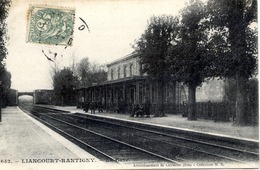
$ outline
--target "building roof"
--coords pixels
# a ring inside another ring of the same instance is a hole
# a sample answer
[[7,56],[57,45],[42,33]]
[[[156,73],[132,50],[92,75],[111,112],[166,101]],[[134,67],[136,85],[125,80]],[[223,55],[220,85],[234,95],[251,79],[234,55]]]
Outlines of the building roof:
[[108,81],[105,81],[97,85],[105,85],[119,83],[133,81],[138,80],[142,80],[148,77],[146,76],[145,76],[141,75],[143,76],[134,76],[122,78]]
[[97,84],[97,83],[94,84],[90,86],[82,88],[78,88],[77,90],[87,89],[88,88],[100,86],[114,84],[121,83],[125,82],[126,83],[138,80],[143,80],[147,78],[148,77],[143,75],[141,76],[137,76],[127,77],[119,79],[107,81],[102,82]]
[[133,51],[135,52],[132,52],[132,53],[122,57],[111,62],[106,65],[108,68],[110,66],[118,63],[129,59],[132,58],[138,57],[139,56],[137,52]]

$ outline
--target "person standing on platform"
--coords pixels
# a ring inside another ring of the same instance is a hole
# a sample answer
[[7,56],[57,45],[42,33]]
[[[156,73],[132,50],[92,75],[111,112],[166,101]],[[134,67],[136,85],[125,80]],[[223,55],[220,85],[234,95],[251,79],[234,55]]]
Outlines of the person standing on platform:
[[95,114],[96,105],[94,101],[92,101],[90,105],[91,114]]
[[85,102],[83,105],[83,110],[86,112],[88,112],[89,108],[90,107],[88,102]]
[[105,104],[106,106],[105,101],[104,97],[103,97],[101,102],[102,112],[104,112],[102,111],[106,109]]
[[98,107],[98,112],[101,113],[102,112],[103,114],[103,105],[101,100],[100,100],[97,107]]

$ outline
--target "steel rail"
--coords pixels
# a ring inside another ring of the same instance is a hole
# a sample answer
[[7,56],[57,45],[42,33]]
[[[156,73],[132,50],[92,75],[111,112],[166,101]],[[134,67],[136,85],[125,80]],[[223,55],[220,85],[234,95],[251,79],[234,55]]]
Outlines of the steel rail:
[[64,131],[54,126],[46,121],[43,120],[32,114],[24,109],[22,109],[20,106],[21,110],[22,110],[24,111],[32,117],[45,124],[46,124],[51,127],[65,135],[68,136],[74,140],[75,140],[81,144],[83,144],[83,145],[88,147],[99,153],[103,155],[111,160],[116,163],[121,163],[119,162],[114,158],[101,151],[90,145],[81,140],[80,140]]
[[77,117],[90,119],[92,120],[101,122],[106,123],[112,124],[117,126],[121,126],[125,128],[130,128],[136,130],[147,132],[155,134],[164,136],[178,139],[191,142],[210,146],[211,147],[221,148],[231,150],[229,151],[234,151],[249,154],[251,154],[255,156],[259,156],[259,153],[255,152],[253,152],[245,150],[237,149],[232,147],[220,145],[212,143],[202,141],[194,139],[191,139],[183,137],[176,136],[161,132],[157,132],[152,130],[143,129],[129,126],[119,124],[110,122],[102,121],[104,120],[99,120],[83,116],[77,115],[71,115],[69,116],[73,116]]
[[148,154],[152,155],[161,159],[166,160],[170,162],[175,163],[180,165],[181,163],[176,161],[172,159],[170,159],[168,158],[155,153],[153,153],[144,149],[140,148],[130,144],[120,141],[116,139],[111,138],[102,134],[92,131],[87,129],[70,123],[53,117],[39,113],[40,114],[49,118],[63,123],[74,127],[85,131],[89,132],[98,136],[100,136],[109,140],[122,144],[135,149],[145,153]]
[[[112,124],[116,126],[119,126],[123,128],[130,128],[134,130],[142,131],[147,133],[151,133],[157,135],[165,136],[170,138],[174,138],[180,140],[182,140],[210,147],[214,147],[218,149],[226,149],[226,150],[238,152],[243,154],[247,154],[255,156],[256,156],[260,155],[258,153],[240,149],[232,148],[234,147],[225,146],[217,144],[207,142],[194,139],[185,138],[185,137],[176,136],[161,132],[154,131],[152,130],[142,129],[134,127],[129,127],[131,126],[124,125],[117,123],[111,122],[107,122],[103,120],[99,120],[85,116],[70,114],[69,116],[80,118],[89,119],[98,122],[100,122],[108,124]],[[249,164],[248,163],[243,161],[226,156],[218,154],[207,152],[203,150],[190,147],[184,146],[178,144],[174,144],[170,142],[158,140],[159,139],[151,139],[151,138],[138,135],[136,135],[151,140],[162,142],[171,145],[180,147],[198,152],[199,152],[217,157],[228,160],[245,164]],[[90,130],[74,125],[70,123],[66,122],[72,126],[77,126],[75,127],[80,128],[89,131]],[[123,143],[132,146],[130,147],[137,147],[132,145],[131,145],[124,142]],[[109,137],[107,137],[111,140],[116,140]],[[52,110],[51,108],[47,108],[47,110]],[[136,148],[143,150],[143,149],[138,147]],[[44,107],[39,107],[42,109],[44,109]],[[97,132],[90,131],[92,132],[95,133]],[[105,136],[103,135],[98,133],[100,135]],[[146,151],[146,150],[144,151],[149,152],[151,151]],[[176,162],[177,161],[173,162],[176,163]],[[123,141],[118,141],[121,142]],[[154,154],[156,153],[151,153]]]

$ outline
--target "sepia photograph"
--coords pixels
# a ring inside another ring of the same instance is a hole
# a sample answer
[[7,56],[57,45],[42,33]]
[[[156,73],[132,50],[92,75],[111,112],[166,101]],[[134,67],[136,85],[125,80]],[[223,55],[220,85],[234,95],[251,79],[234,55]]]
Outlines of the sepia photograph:
[[111,169],[228,169],[259,169],[259,127],[258,42],[258,0],[252,0],[44,0],[1,0],[0,7],[0,170],[70,170]]

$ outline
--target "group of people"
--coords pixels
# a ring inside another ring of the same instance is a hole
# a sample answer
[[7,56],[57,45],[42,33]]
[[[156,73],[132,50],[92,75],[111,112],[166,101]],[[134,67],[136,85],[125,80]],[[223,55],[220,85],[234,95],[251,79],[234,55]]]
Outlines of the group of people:
[[145,117],[150,117],[150,102],[148,98],[146,98],[144,103],[142,104],[136,104],[132,105],[131,113],[130,117],[142,117],[147,116]]
[[[112,108],[108,107],[109,110],[112,111],[119,113],[126,113],[127,109],[130,114],[131,117],[142,117],[147,116],[145,117],[150,117],[150,101],[148,97],[146,97],[144,103],[140,104],[130,104],[128,103],[124,100],[122,98],[120,99],[116,108],[114,107]],[[99,113],[102,113],[105,108],[105,104],[104,99],[98,102],[93,101],[89,103],[87,102],[85,102],[83,106],[83,110],[86,112],[91,111],[91,114],[95,114],[95,112],[97,109]]]
[[97,102],[93,101],[89,103],[88,102],[84,103],[83,110],[86,112],[88,112],[90,109],[91,113],[91,114],[95,114],[95,112],[97,109],[99,113],[102,113],[104,108],[104,103],[101,101]]

